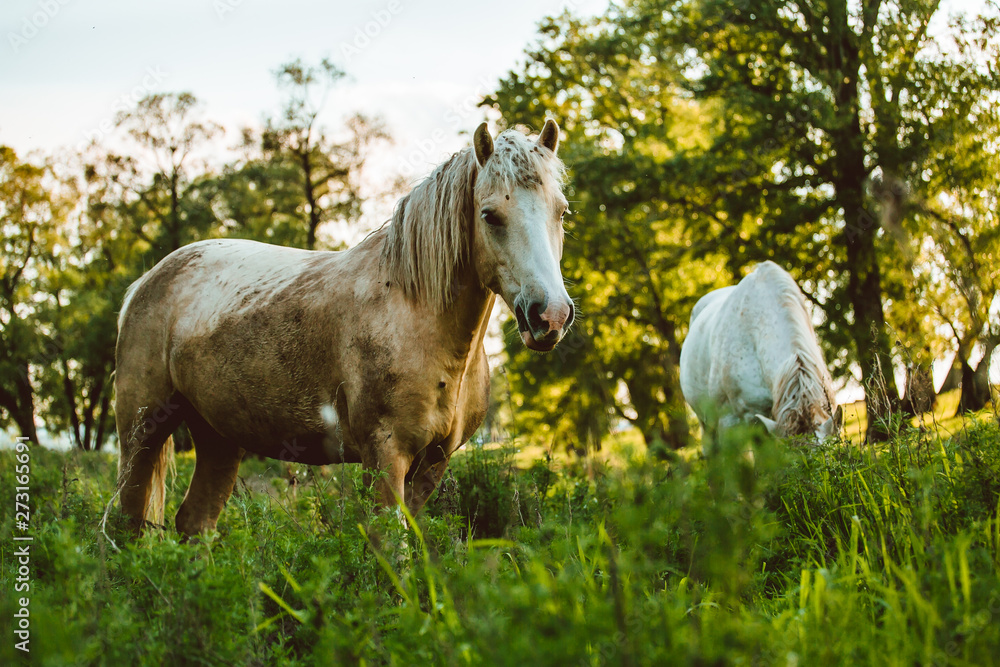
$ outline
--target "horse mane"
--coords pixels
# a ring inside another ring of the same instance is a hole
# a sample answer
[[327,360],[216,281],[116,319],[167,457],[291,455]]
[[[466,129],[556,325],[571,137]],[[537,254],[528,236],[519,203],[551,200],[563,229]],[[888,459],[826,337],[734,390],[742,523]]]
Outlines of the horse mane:
[[425,302],[440,312],[450,305],[456,291],[452,288],[459,272],[470,263],[476,196],[483,197],[494,191],[509,192],[518,187],[561,185],[564,172],[562,162],[549,150],[537,144],[519,131],[510,129],[497,136],[494,152],[483,167],[479,166],[474,150],[470,147],[455,153],[397,203],[391,219],[382,253],[382,261],[392,281],[400,285],[407,296]]
[[792,329],[790,333],[791,354],[778,370],[772,387],[773,403],[772,415],[780,433],[790,435],[813,433],[816,427],[815,418],[818,411],[825,420],[833,414],[835,399],[832,381],[816,339],[812,323],[809,318],[804,297],[796,284],[787,273],[775,266],[783,277],[775,283],[779,304],[791,319]]

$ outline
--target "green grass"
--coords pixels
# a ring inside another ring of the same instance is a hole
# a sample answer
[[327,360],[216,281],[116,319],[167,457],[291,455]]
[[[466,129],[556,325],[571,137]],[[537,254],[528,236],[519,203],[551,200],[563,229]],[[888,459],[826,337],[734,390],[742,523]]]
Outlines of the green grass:
[[[931,429],[940,434],[952,435],[961,431],[968,422],[968,416],[956,414],[960,398],[960,390],[956,389],[947,392],[937,397],[932,411],[908,419],[910,425],[918,428]],[[844,434],[846,438],[854,442],[859,443],[863,441],[863,435],[867,427],[867,414],[864,399],[843,406],[844,418]],[[989,405],[984,411],[989,413],[992,409]]]
[[[107,529],[118,551],[97,530],[113,486],[115,461],[107,455],[32,450],[31,664],[47,665],[279,665],[378,664],[987,665],[1000,663],[1000,430],[989,414],[950,434],[909,429],[877,449],[842,443],[816,449],[771,440],[755,430],[733,434],[708,461],[692,455],[661,463],[624,443],[610,461],[548,463],[523,461],[512,448],[470,449],[454,460],[444,484],[408,532],[391,513],[373,514],[371,495],[355,466],[313,468],[257,459],[243,463],[242,481],[219,521],[219,535],[183,544],[172,531],[154,531],[127,541],[114,521]],[[0,541],[0,664],[15,664],[11,624],[15,609],[13,541]],[[1,523],[4,537],[13,533],[13,453],[0,452]],[[174,513],[192,469],[192,458],[180,456],[167,510]],[[751,442],[756,452],[752,466],[742,453]]]

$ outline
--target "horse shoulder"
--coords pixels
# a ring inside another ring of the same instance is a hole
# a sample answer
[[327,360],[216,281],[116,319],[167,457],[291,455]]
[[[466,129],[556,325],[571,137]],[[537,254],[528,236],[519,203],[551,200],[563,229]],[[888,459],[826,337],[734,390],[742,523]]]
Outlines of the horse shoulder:
[[484,350],[471,350],[472,357],[466,364],[464,359],[437,360],[427,364],[424,371],[411,374],[407,380],[413,384],[410,395],[403,401],[409,414],[401,415],[404,421],[410,421],[419,434],[414,440],[413,445],[417,450],[435,443],[446,444],[447,454],[451,453],[469,439],[482,423],[488,407],[489,393],[489,371]]

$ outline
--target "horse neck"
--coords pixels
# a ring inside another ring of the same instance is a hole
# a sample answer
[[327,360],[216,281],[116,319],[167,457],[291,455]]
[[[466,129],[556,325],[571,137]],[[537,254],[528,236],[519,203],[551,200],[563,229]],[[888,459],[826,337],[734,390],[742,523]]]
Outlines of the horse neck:
[[786,433],[811,432],[816,417],[828,418],[832,415],[834,398],[830,379],[814,336],[807,336],[805,331],[794,331],[791,336],[791,354],[778,369],[774,379],[775,419]]
[[459,350],[470,356],[482,343],[495,300],[495,293],[483,286],[475,271],[469,269],[456,272],[456,279],[452,287],[453,295],[450,306],[439,315],[442,325]]

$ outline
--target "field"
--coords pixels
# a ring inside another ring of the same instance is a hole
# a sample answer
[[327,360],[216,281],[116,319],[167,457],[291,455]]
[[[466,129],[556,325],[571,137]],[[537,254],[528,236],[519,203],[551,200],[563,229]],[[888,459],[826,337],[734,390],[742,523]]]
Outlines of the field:
[[[19,596],[30,597],[31,665],[330,665],[334,664],[785,665],[987,665],[1000,663],[1000,430],[992,412],[940,426],[902,429],[891,442],[875,448],[844,442],[818,448],[772,440],[753,430],[731,435],[708,460],[693,452],[659,462],[624,444],[612,456],[588,461],[525,459],[516,442],[488,449],[469,447],[455,458],[443,486],[407,532],[392,513],[374,514],[371,496],[355,466],[315,468],[255,459],[244,461],[240,482],[219,523],[219,534],[184,544],[172,530],[155,530],[130,541],[112,515],[103,534],[100,521],[114,485],[115,461],[111,455],[31,449],[30,591],[14,594],[18,565],[14,552],[14,452],[0,452],[2,547],[0,569],[0,664],[26,658],[14,648],[13,624]],[[193,458],[181,455],[169,490],[168,513],[172,517],[191,473]],[[748,443],[756,450],[752,467],[743,454]]]

